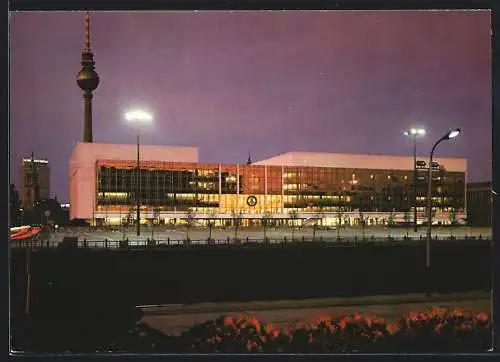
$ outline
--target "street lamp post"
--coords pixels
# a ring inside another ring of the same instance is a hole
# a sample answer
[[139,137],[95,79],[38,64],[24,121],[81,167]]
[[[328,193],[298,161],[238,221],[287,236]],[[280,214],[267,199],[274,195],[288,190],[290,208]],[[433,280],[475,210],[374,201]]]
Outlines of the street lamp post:
[[[136,168],[137,166],[136,183],[136,213],[136,228],[137,236],[140,236],[140,194],[141,190],[140,183],[140,134],[140,125],[137,130],[137,136],[136,140],[137,148],[137,161]],[[130,122],[139,123],[148,123],[152,121],[152,116],[144,111],[135,110],[125,113],[125,119]]]
[[413,165],[414,165],[413,172],[413,192],[414,212],[414,231],[417,232],[417,185],[416,187],[417,182],[417,178],[416,157],[416,137],[426,135],[426,130],[422,129],[411,128],[409,131],[405,131],[404,134],[407,136],[411,136],[413,143],[413,156],[414,160]]
[[137,163],[136,168],[137,166],[136,181],[136,216],[137,236],[140,236],[140,194],[141,190],[140,179],[140,148],[139,135],[139,131],[137,131]]
[[432,195],[432,165],[434,152],[439,143],[443,141],[451,139],[456,137],[460,134],[461,130],[457,128],[448,132],[435,143],[432,148],[430,155],[428,177],[427,205],[427,227],[426,250],[426,269],[429,276],[430,264],[430,246],[431,238],[432,216],[432,205],[431,201]]

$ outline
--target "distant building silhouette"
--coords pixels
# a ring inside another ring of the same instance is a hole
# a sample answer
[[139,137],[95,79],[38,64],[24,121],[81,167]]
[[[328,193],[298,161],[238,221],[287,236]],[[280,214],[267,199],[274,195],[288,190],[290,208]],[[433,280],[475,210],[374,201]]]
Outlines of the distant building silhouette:
[[50,169],[48,159],[35,158],[33,153],[30,157],[26,157],[22,159],[20,173],[20,200],[22,208],[32,208],[38,200],[50,197]]
[[12,226],[19,225],[20,219],[20,200],[18,191],[15,186],[14,184],[10,184],[9,192],[9,200],[10,222],[10,226]]
[[474,226],[492,226],[492,182],[476,182],[467,184],[467,220],[469,225]]

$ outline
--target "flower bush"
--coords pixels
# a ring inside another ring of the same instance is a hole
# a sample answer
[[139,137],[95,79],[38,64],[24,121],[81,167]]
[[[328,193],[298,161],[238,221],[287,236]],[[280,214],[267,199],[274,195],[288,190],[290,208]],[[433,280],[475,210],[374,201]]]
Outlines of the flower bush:
[[237,317],[225,316],[195,326],[183,333],[180,337],[181,343],[186,351],[206,353],[211,352],[269,352],[277,350],[280,344],[279,341],[283,331],[279,329],[275,329],[271,324],[264,324],[252,316],[242,315]]
[[264,323],[249,315],[225,316],[195,326],[185,332],[179,337],[180,347],[183,352],[210,353],[337,353],[362,352],[366,353],[381,352],[480,352],[485,351],[490,347],[492,326],[488,314],[465,312],[459,309],[446,310],[439,307],[425,312],[412,312],[409,316],[403,317],[395,324],[390,324],[377,317],[366,316],[358,313],[351,316],[334,317],[329,315],[318,317],[311,323],[287,328],[276,328],[269,324]]
[[490,347],[491,341],[492,324],[488,315],[484,313],[474,313],[468,312],[458,309],[447,310],[442,308],[435,308],[426,312],[413,312],[408,316],[400,319],[397,333],[395,333],[395,337],[398,341],[398,345],[401,350],[410,352],[414,351],[425,352],[439,351],[444,352],[459,352],[484,351]]

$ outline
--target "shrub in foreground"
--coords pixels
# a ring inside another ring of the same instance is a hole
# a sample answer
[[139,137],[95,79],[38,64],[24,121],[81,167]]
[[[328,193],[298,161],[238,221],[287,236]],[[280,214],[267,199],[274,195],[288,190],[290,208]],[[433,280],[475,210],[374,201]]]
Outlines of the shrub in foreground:
[[189,353],[315,353],[438,352],[485,352],[491,345],[492,322],[487,314],[466,312],[459,309],[448,310],[440,308],[434,308],[425,312],[413,312],[391,325],[380,318],[358,314],[336,317],[330,315],[318,317],[311,323],[284,328],[277,328],[250,315],[224,316],[194,326],[179,336],[167,336],[140,321],[142,315],[130,310],[82,315],[78,318],[43,319],[30,318],[23,323],[23,319],[16,318],[12,339],[18,350],[35,352],[46,351],[67,351],[76,352],[107,351]]
[[270,324],[266,324],[249,315],[242,315],[237,317],[225,316],[195,326],[183,333],[179,338],[179,348],[185,352],[208,353],[250,353],[254,352],[269,353],[338,353],[361,352],[367,353],[380,352],[484,352],[490,347],[492,326],[489,316],[483,313],[469,313],[459,309],[447,310],[439,307],[425,312],[412,312],[408,317],[402,317],[397,324],[388,324],[381,318],[367,316],[357,313],[352,316],[335,317],[331,316],[318,317],[313,323],[289,328],[275,328]]
[[410,352],[430,352],[434,351],[447,352],[462,352],[485,351],[491,346],[492,334],[492,324],[488,315],[484,313],[474,313],[468,312],[458,309],[447,310],[442,308],[435,308],[425,312],[413,312],[408,316],[400,319],[397,331],[394,336],[399,350]]

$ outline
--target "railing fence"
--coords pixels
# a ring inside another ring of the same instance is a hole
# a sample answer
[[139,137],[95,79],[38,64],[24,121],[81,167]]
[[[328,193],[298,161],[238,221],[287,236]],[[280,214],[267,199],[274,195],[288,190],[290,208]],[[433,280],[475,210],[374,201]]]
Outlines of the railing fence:
[[[140,249],[163,248],[185,248],[236,247],[264,247],[294,245],[321,245],[326,247],[345,246],[358,247],[356,246],[375,245],[385,246],[389,245],[396,246],[412,244],[419,244],[425,242],[426,238],[422,236],[416,237],[394,237],[390,236],[384,237],[376,237],[372,235],[363,237],[354,236],[350,237],[343,236],[337,237],[327,237],[319,236],[314,238],[302,236],[293,238],[289,237],[277,238],[239,238],[229,237],[222,239],[199,239],[195,240],[189,239],[159,239],[133,240],[128,239],[118,240],[93,240],[70,238],[66,238],[62,241],[38,240],[23,241],[21,240],[11,240],[9,245],[13,248],[82,248],[93,249],[97,248],[106,249]],[[431,239],[435,242],[457,242],[481,240],[490,242],[490,238],[481,236],[466,236],[458,238],[453,236],[441,237],[436,235]]]

